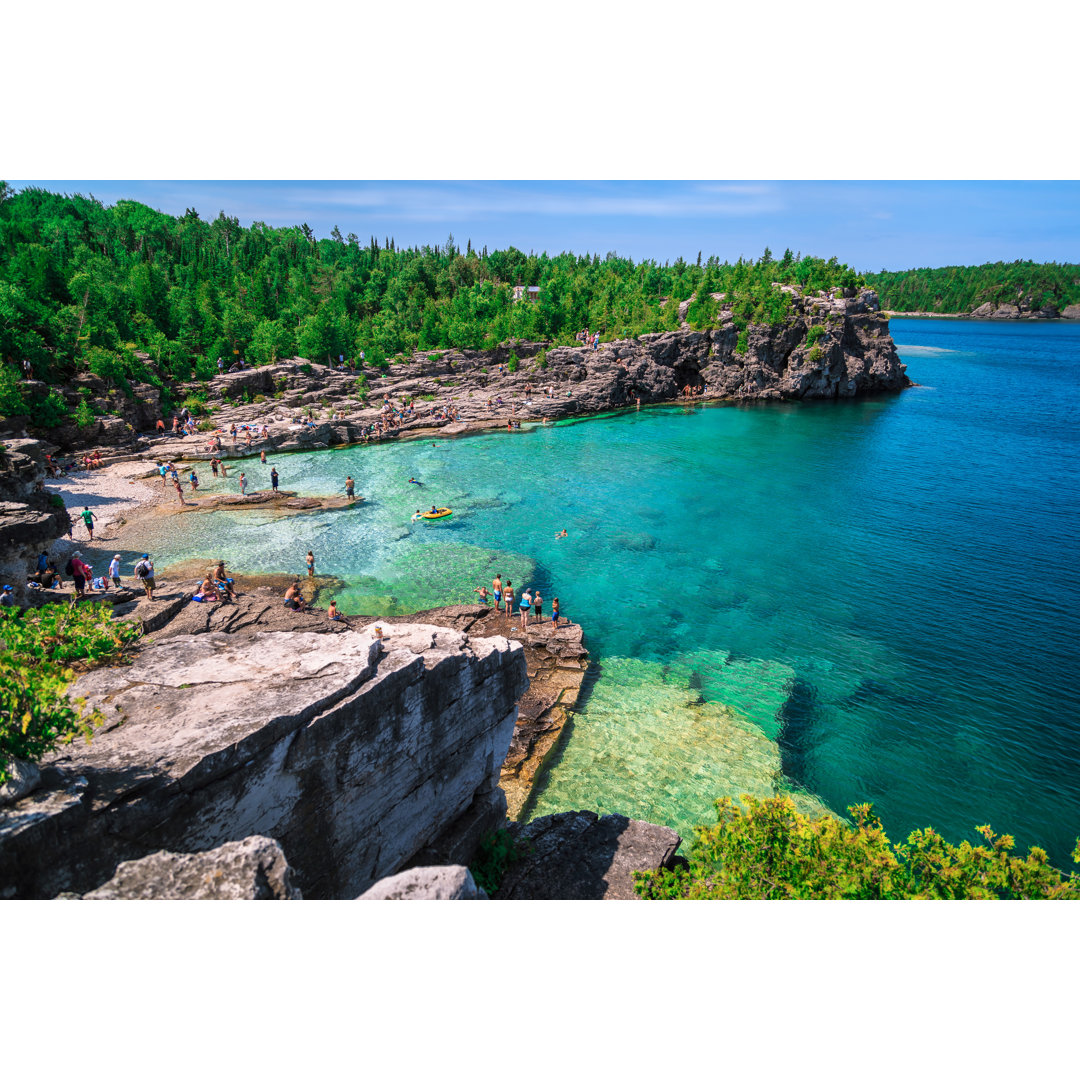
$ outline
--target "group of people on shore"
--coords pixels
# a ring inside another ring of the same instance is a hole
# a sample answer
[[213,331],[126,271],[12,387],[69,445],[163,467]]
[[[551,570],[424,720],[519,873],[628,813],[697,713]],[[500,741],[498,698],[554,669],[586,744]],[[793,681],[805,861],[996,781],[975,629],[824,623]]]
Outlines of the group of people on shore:
[[[110,588],[120,589],[125,587],[121,575],[121,553],[114,554],[105,573],[97,573],[79,550],[73,552],[62,569],[58,565],[58,560],[49,556],[48,552],[43,550],[37,557],[35,569],[27,575],[27,589],[64,591],[65,574],[71,579],[73,590],[71,607],[87,595],[96,592],[108,592]],[[154,578],[154,568],[150,556],[147,552],[134,565],[132,573],[143,587],[148,598],[153,600]]]
[[[489,596],[493,597],[496,612],[503,610],[508,620],[512,619],[515,605],[515,591],[512,581],[508,579],[504,583],[500,572],[493,580],[490,593],[487,586],[483,585],[474,589],[483,604],[487,605]],[[517,603],[517,611],[522,631],[527,630],[530,614],[537,623],[542,623],[544,600],[539,589],[532,593],[527,585],[522,591]],[[549,624],[553,630],[558,628],[561,615],[559,597],[553,597]]]

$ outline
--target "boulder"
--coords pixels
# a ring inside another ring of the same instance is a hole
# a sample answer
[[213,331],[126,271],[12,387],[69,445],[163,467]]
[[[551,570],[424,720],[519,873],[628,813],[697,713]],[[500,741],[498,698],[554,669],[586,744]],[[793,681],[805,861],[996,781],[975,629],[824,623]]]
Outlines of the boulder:
[[1061,313],[1061,318],[1066,319],[1080,319],[1080,304],[1072,304],[1065,307]]
[[1011,304],[1002,304],[997,306],[990,317],[997,320],[1007,320],[1018,319],[1021,314],[1019,306]]
[[183,854],[161,851],[138,860],[122,862],[109,882],[82,896],[87,900],[127,899],[142,900],[165,899],[188,900],[300,900],[303,896],[291,882],[292,873],[280,844],[268,836],[252,836],[242,840],[223,844],[206,852]]
[[454,865],[450,866],[417,867],[383,879],[361,894],[357,899],[362,900],[485,900],[488,895],[477,885],[466,866]]
[[523,841],[530,852],[508,869],[499,887],[497,898],[510,900],[591,899],[635,899],[632,872],[658,869],[672,865],[681,837],[671,828],[616,815],[599,816],[593,812],[577,811],[544,816],[527,824],[511,823],[510,830],[516,841]]
[[7,782],[0,786],[0,805],[4,805],[14,802],[35,790],[41,783],[41,775],[40,770],[36,764],[16,759],[8,765],[9,778]]
[[990,302],[985,302],[977,307],[970,313],[970,317],[975,318],[987,318],[991,317],[995,310],[995,305]]

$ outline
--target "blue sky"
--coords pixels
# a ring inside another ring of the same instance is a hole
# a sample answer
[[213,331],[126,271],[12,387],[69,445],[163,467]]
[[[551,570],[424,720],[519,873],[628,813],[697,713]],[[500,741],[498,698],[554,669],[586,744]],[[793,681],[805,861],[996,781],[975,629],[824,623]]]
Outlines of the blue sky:
[[863,271],[1018,259],[1080,261],[1080,183],[1069,181],[448,181],[88,181],[12,180],[13,187],[39,185],[55,191],[90,193],[109,204],[128,197],[175,215],[193,205],[205,219],[223,210],[246,226],[257,219],[274,226],[307,223],[322,237],[338,224],[343,234],[393,236],[400,246],[443,244],[451,232],[463,248],[469,239],[477,247],[621,254],[638,259],[696,259],[698,251],[725,259],[759,256],[767,245],[779,256],[784,248],[839,259]]

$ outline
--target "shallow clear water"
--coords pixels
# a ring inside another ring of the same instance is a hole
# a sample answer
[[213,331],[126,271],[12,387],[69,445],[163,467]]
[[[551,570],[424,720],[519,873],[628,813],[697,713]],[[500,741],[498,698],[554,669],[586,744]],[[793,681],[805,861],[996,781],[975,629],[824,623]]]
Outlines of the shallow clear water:
[[[310,547],[320,570],[348,582],[339,602],[345,612],[392,613],[472,599],[496,572],[560,598],[563,613],[582,623],[600,676],[561,756],[539,791],[534,813],[579,807],[622,812],[677,826],[709,820],[716,795],[800,785],[841,814],[853,802],[872,801],[894,839],[930,823],[957,841],[983,822],[1045,847],[1062,867],[1080,830],[1080,574],[1079,325],[893,320],[892,333],[919,386],[894,397],[863,402],[660,408],[521,432],[273,457],[283,487],[313,494],[340,491],[349,472],[368,502],[343,511],[278,520],[258,512],[182,516],[155,542],[159,563],[196,553],[226,557],[239,571],[297,571]],[[455,509],[446,522],[411,523],[411,513],[434,503]],[[269,466],[244,463],[255,487],[268,486]]]

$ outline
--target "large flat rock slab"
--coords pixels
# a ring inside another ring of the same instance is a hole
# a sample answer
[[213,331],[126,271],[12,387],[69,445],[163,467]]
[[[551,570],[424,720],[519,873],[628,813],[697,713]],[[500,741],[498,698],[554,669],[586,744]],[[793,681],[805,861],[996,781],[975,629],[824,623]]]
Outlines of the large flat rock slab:
[[516,702],[528,684],[522,647],[499,637],[475,639],[448,627],[409,624],[389,626],[380,640],[371,629],[353,633],[205,633],[175,637],[148,646],[130,666],[96,670],[80,678],[70,690],[108,717],[89,744],[77,741],[44,760],[41,788],[0,811],[0,880],[10,895],[35,898],[91,891],[112,876],[118,863],[165,851],[190,855],[256,834],[279,840],[305,897],[354,897],[379,878],[397,871],[476,803],[494,792],[516,720]]

